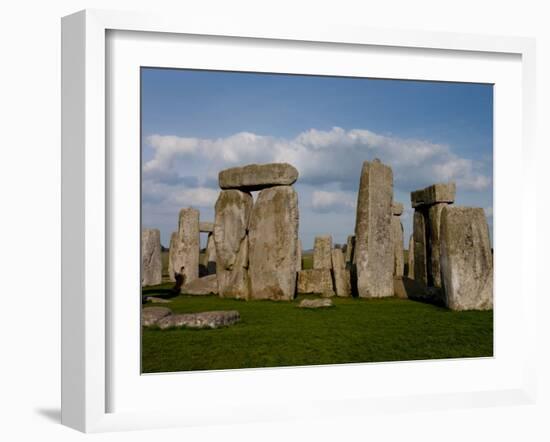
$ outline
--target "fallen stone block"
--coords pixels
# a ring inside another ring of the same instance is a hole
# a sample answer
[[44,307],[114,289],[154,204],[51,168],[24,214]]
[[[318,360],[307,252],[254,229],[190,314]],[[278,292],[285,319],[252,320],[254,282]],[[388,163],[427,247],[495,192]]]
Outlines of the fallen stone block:
[[218,284],[217,277],[215,274],[202,277],[185,284],[181,288],[181,293],[188,295],[218,295]]
[[213,311],[196,313],[180,314],[175,314],[165,317],[158,321],[155,325],[163,330],[173,328],[178,328],[209,329],[214,329],[229,326],[234,324],[240,320],[240,315],[238,311],[233,310],[231,311]]
[[141,311],[141,325],[147,327],[155,324],[161,319],[167,316],[172,314],[172,312],[169,308],[163,307],[144,307]]
[[334,305],[331,299],[325,299],[305,299],[300,302],[298,306],[300,308],[305,308],[312,309],[329,307],[333,307]]

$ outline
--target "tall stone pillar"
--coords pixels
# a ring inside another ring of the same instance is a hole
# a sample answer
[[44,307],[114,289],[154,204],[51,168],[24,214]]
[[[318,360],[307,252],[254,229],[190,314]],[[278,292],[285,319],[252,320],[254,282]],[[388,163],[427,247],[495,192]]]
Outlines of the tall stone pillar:
[[346,250],[345,259],[346,268],[350,269],[353,262],[355,243],[355,236],[350,234],[347,238]]
[[172,264],[172,271],[175,273],[183,273],[185,279],[185,283],[189,283],[199,277],[199,261],[200,245],[199,222],[199,210],[192,208],[185,208],[180,210],[177,237],[177,245],[173,255]]
[[161,255],[160,232],[158,229],[142,229],[141,236],[141,285],[144,286],[156,285],[162,283],[162,260]]
[[415,235],[411,234],[409,239],[408,254],[408,270],[407,277],[410,279],[414,279],[414,236]]
[[394,277],[403,277],[404,273],[404,258],[403,235],[403,226],[401,222],[400,217],[403,212],[403,204],[394,202],[392,205],[392,217],[391,221],[392,225],[392,235],[394,246]]
[[168,270],[169,282],[175,282],[174,261],[174,257],[176,253],[178,246],[178,236],[177,232],[172,232],[170,240],[169,249]]
[[332,247],[332,235],[323,235],[321,236],[316,236],[314,241],[313,264],[313,269],[326,269],[330,270],[332,267],[331,255]]

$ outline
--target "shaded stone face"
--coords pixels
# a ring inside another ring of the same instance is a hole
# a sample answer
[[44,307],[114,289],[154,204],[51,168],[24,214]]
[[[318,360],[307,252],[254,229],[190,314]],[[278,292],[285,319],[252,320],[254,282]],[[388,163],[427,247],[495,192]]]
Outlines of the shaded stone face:
[[441,213],[441,229],[440,233],[441,249],[441,267],[442,283],[444,290],[444,299],[447,307],[453,310],[480,310],[493,309],[493,267],[488,225],[483,209],[463,207],[445,206]]
[[426,227],[424,214],[417,209],[414,214],[413,221],[413,231],[414,253],[414,280],[427,286],[427,268],[426,245]]
[[299,215],[298,208],[298,196],[291,186],[278,186],[263,190],[259,193],[251,213],[249,227],[250,264],[249,268],[251,295],[253,299],[290,300],[294,298],[296,287],[296,275]]
[[203,260],[203,266],[205,267],[207,275],[211,275],[216,273],[216,251],[213,232],[208,235],[206,247]]
[[297,250],[296,255],[297,253],[296,260],[296,270],[298,273],[301,269],[302,271],[302,244],[300,239],[298,239],[297,244]]
[[253,203],[252,196],[248,193],[237,190],[225,190],[220,192],[215,207],[214,240],[216,253],[216,271],[218,283],[218,290],[220,297],[227,297],[241,299],[249,299],[248,259],[248,245],[247,230]]
[[142,229],[141,238],[141,284],[142,286],[156,285],[162,283],[162,264],[160,238],[160,231],[157,229]]
[[360,297],[371,298],[393,296],[393,287],[394,249],[391,232],[391,218],[393,194],[393,176],[391,168],[374,159],[373,162],[364,161],[362,169],[358,197],[355,234],[355,258],[357,277],[357,289]]
[[315,237],[314,245],[313,262],[313,269],[331,269],[332,267],[331,255],[332,245],[332,236],[328,235],[324,235]]
[[271,163],[269,164],[254,164],[222,170],[219,174],[219,184],[222,189],[237,189],[245,191],[252,191],[264,189],[270,187],[284,185],[292,185],[298,179],[298,170],[291,165],[286,163]]
[[327,269],[309,269],[298,272],[297,291],[300,294],[334,294],[333,283],[331,273],[331,271]]
[[199,210],[192,208],[180,209],[177,237],[177,244],[173,255],[172,264],[172,271],[175,273],[183,273],[186,283],[198,278],[199,266],[200,239],[199,226]]
[[198,278],[188,283],[184,284],[181,288],[181,293],[191,295],[208,295],[212,294],[214,295],[218,294],[218,284],[216,275],[209,275],[201,278]]
[[334,280],[334,284],[336,295],[340,297],[349,297],[351,294],[351,285],[350,270],[346,268],[344,259],[344,255],[340,249],[333,249],[331,253],[332,260],[332,264]]
[[392,216],[392,236],[394,247],[394,268],[393,272],[394,276],[398,277],[402,277],[404,273],[404,259],[403,236],[403,227],[399,216]]
[[412,207],[416,208],[423,205],[431,205],[439,203],[452,203],[455,201],[456,187],[455,183],[451,182],[452,183],[442,183],[429,186],[423,189],[411,192],[411,199]]
[[177,239],[178,237],[177,232],[172,232],[170,240],[169,249],[168,267],[168,271],[169,281],[174,282],[175,282],[174,265],[174,259],[175,253],[177,249]]
[[214,228],[214,223],[212,222],[207,222],[201,221],[199,224],[199,229],[201,233],[212,233]]
[[407,275],[409,279],[414,279],[414,236],[415,235],[411,234],[409,239],[408,254],[408,273]]
[[348,270],[353,262],[355,243],[355,236],[350,234],[347,238],[346,249],[345,258],[346,268],[347,266]]
[[428,214],[428,226],[429,236],[428,247],[430,247],[430,251],[429,255],[430,259],[428,271],[428,282],[435,287],[441,288],[440,250],[440,221],[443,208],[448,205],[445,203],[440,203],[429,207]]

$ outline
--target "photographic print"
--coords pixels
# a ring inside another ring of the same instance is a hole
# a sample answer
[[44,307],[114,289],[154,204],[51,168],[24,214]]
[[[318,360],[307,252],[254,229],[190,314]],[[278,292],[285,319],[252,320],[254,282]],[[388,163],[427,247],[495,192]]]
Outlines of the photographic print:
[[141,364],[143,373],[484,357],[493,356],[493,85],[484,84],[141,67]]

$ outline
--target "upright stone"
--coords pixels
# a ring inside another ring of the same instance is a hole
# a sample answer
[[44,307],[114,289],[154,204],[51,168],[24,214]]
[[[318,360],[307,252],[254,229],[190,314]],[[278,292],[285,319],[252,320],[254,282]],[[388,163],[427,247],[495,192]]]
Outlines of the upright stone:
[[297,247],[296,266],[296,271],[298,272],[302,270],[302,244],[300,239],[298,239],[297,243]]
[[248,270],[248,245],[247,230],[253,203],[252,197],[249,193],[236,190],[225,190],[220,192],[215,207],[214,240],[216,252],[216,269],[219,297],[242,299],[249,299],[250,289]]
[[346,268],[350,268],[353,262],[355,243],[355,236],[350,234],[347,238],[346,251],[345,258]]
[[172,264],[172,271],[175,273],[183,273],[186,283],[190,282],[199,277],[199,254],[200,250],[199,223],[199,213],[198,209],[189,208],[180,210],[178,228],[177,245],[173,255]]
[[285,163],[270,163],[268,164],[254,164],[222,170],[219,174],[219,184],[222,189],[238,189],[244,191],[253,191],[281,185],[291,185],[298,179],[298,171],[292,165]]
[[175,282],[174,263],[174,257],[176,253],[178,245],[177,238],[178,240],[178,236],[177,232],[172,232],[169,245],[168,270],[169,281]]
[[331,253],[332,260],[332,264],[334,280],[334,284],[336,295],[340,297],[349,297],[351,293],[351,285],[350,270],[346,268],[344,257],[344,255],[340,249],[333,249]]
[[158,229],[142,229],[141,238],[141,284],[142,286],[156,285],[162,283],[162,260],[161,255],[160,232]]
[[429,254],[430,260],[428,272],[429,278],[428,282],[435,287],[441,288],[442,285],[441,280],[440,255],[440,224],[442,209],[448,205],[447,203],[439,203],[429,207],[428,213],[429,237],[428,245],[430,249]]
[[206,269],[207,275],[211,275],[216,273],[216,251],[213,233],[210,233],[207,238],[207,243],[204,255],[204,259],[203,264]]
[[399,216],[392,216],[391,222],[392,224],[392,235],[394,250],[394,261],[393,275],[396,277],[402,277],[404,274],[404,258],[403,235],[403,227]]
[[358,197],[355,234],[356,238],[355,249],[355,257],[357,273],[357,288],[359,296],[365,298],[388,297],[393,295],[393,264],[394,250],[391,232],[391,226],[393,190],[393,176],[391,168],[383,164],[378,159],[371,162],[364,161],[362,169]]
[[426,233],[425,218],[423,213],[417,209],[414,214],[413,221],[414,258],[414,279],[422,284],[427,285],[427,269],[426,246]]
[[297,293],[302,294],[317,294],[329,297],[335,295],[331,271],[327,269],[307,269],[298,272],[297,289]]
[[313,269],[331,269],[332,267],[331,255],[332,245],[332,237],[329,235],[324,235],[315,237],[314,245],[313,262]]
[[291,186],[277,186],[260,191],[251,213],[249,227],[250,264],[249,266],[251,297],[255,299],[290,300],[294,298],[296,287],[296,270],[299,215],[297,194]]
[[445,206],[441,213],[441,230],[440,234],[441,246],[441,271],[446,305],[453,310],[484,310],[493,308],[493,267],[488,225],[483,209],[462,207]]
[[411,234],[409,239],[408,254],[408,271],[407,275],[409,279],[414,279],[414,236],[415,235]]

